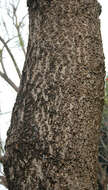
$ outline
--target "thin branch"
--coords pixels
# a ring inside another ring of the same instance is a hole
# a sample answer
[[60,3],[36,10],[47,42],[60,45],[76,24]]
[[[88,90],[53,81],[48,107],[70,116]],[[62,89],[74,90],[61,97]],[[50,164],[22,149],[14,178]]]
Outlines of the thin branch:
[[17,93],[19,89],[11,79],[4,73],[3,74],[0,70],[0,76],[13,88]]
[[7,35],[9,36],[9,33],[5,22],[2,18],[2,22]]
[[101,163],[104,164],[108,166],[108,159],[103,156],[104,155],[99,154],[98,156],[102,158],[104,161],[104,162]]
[[3,51],[3,47],[2,50],[0,52],[0,61],[4,74],[7,75],[4,65],[3,60],[3,55],[2,57]]
[[25,57],[26,54],[26,51],[25,51],[23,39],[21,34],[19,26],[17,27],[16,27],[18,35],[19,43],[20,43],[20,47],[21,47]]
[[28,12],[25,16],[23,16],[19,24],[20,28],[21,26],[24,21],[24,19],[28,16]]
[[0,35],[0,41],[2,42],[10,56],[14,64],[16,70],[19,77],[20,78],[21,78],[21,74],[17,64],[11,51],[6,43],[2,37]]
[[[13,12],[15,19],[15,23],[13,22],[14,25],[17,31],[19,42],[21,48],[24,54],[25,57],[26,53],[24,46],[24,42],[20,31],[21,24],[23,21],[23,20],[19,23],[18,24],[18,20],[16,12],[17,9],[14,7],[14,4],[13,6],[12,9],[13,7]],[[25,17],[21,18],[24,19],[24,18]]]
[[108,149],[103,140],[102,137],[100,138],[101,144],[102,144],[104,149],[106,153],[108,153]]
[[1,153],[3,153],[4,155],[4,151],[3,146],[0,138],[0,156],[1,158]]
[[[5,42],[6,44],[13,40],[14,39],[18,37],[16,36],[13,37],[9,39]],[[4,47],[5,47],[5,46],[4,45]]]
[[[0,61],[4,74],[7,75],[7,74],[3,61],[3,50],[5,47],[4,45],[3,47],[0,51]],[[14,36],[14,37],[10,39],[5,42],[6,44],[10,42],[12,40],[18,36]]]
[[20,0],[18,0],[16,7],[16,11],[17,10],[20,3]]

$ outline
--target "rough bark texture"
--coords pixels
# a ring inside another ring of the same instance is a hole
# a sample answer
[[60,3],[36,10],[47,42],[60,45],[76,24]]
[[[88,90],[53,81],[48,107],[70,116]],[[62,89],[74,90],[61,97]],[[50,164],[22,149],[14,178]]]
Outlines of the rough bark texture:
[[97,150],[99,131],[104,95],[104,58],[101,39],[99,15],[101,11],[100,6],[96,0],[51,0],[53,1],[42,0],[38,1],[28,0],[29,12],[29,39],[27,53],[19,91],[13,110],[11,124],[7,134],[5,161],[4,162],[4,169],[7,179],[9,190],[97,190],[97,178],[96,174]]

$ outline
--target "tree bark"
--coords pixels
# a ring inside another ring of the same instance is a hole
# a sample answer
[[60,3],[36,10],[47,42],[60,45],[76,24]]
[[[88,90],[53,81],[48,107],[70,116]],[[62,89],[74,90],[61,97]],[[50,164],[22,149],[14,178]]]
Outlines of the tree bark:
[[27,53],[18,94],[13,110],[11,124],[8,131],[5,149],[4,169],[7,180],[9,190],[97,190],[97,163],[99,131],[103,106],[104,94],[104,58],[100,30],[100,23],[99,16],[101,12],[100,6],[96,0],[51,0],[53,1],[43,0],[38,1],[28,0],[29,12],[29,39]]

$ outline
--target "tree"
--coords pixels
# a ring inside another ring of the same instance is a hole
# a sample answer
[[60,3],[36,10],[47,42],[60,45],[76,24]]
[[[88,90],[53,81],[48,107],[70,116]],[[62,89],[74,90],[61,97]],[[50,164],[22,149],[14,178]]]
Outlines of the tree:
[[100,23],[99,16],[101,12],[101,8],[99,4],[96,0],[92,0],[88,1],[84,0],[75,1],[57,0],[51,1],[47,0],[33,1],[28,0],[29,14],[29,38],[27,52],[19,90],[12,114],[11,125],[8,130],[6,144],[5,148],[6,152],[3,161],[5,173],[9,190],[23,190],[27,189],[44,190],[97,190],[97,164],[98,150],[99,130],[101,122],[104,98],[104,78],[105,74],[104,67],[104,58],[100,30]]
[[[23,62],[25,55],[26,47],[27,35],[27,31],[28,31],[25,26],[25,17],[27,23],[27,15],[25,11],[21,15],[17,14],[19,13],[20,5],[20,0],[11,0],[5,1],[7,0],[0,2],[0,77],[6,82],[12,87],[15,92],[18,92],[19,80],[21,77],[21,73]],[[1,163],[0,164],[0,184],[7,186],[4,174],[2,170],[2,168]],[[0,160],[2,163],[2,160],[1,155],[2,157],[4,153],[3,144],[3,136],[2,139],[0,137]],[[9,112],[5,113],[1,112],[1,108],[0,111],[0,116],[8,113]],[[19,59],[17,59],[18,57],[19,52],[20,52],[20,59]],[[21,58],[22,62],[20,65],[20,60]],[[0,118],[1,120],[1,116]]]

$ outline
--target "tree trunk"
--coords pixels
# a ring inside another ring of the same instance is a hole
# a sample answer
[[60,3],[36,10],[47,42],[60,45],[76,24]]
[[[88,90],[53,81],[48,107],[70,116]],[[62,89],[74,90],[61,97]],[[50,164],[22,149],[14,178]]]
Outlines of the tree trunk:
[[7,134],[5,159],[4,162],[4,169],[8,184],[9,190],[97,190],[97,177],[96,173],[97,167],[97,157],[99,132],[104,96],[104,58],[101,39],[99,15],[101,11],[100,6],[96,0],[42,0],[38,1],[28,0],[29,12],[29,39],[27,53],[20,86],[15,105],[14,105],[10,127]]

